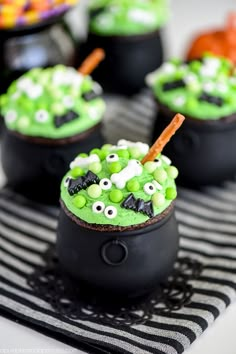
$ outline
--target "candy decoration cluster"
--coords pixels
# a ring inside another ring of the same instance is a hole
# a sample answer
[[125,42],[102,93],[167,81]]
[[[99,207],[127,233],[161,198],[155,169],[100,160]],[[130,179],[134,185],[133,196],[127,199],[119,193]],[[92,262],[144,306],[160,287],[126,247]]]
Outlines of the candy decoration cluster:
[[214,120],[231,115],[236,113],[236,103],[235,99],[236,91],[236,72],[231,62],[226,59],[207,54],[200,60],[194,60],[187,63],[177,59],[171,60],[165,63],[158,69],[154,72],[148,75],[146,80],[149,86],[152,87],[155,96],[160,103],[166,106],[173,112],[179,112],[190,117],[206,120],[210,119]]
[[70,165],[70,170],[63,179],[61,190],[62,201],[71,212],[78,217],[88,223],[105,224],[124,226],[141,223],[159,214],[169,206],[172,201],[176,198],[176,192],[175,179],[178,175],[178,170],[172,165],[170,160],[166,156],[159,153],[153,161],[147,161],[142,165],[141,161],[148,152],[150,147],[147,144],[130,142],[122,139],[115,145],[106,144],[100,149],[94,149],[88,154],[79,154]]
[[60,15],[64,13],[72,6],[76,4],[79,0],[2,0],[0,7],[0,29],[6,29],[24,26],[35,24],[49,19],[49,18]]

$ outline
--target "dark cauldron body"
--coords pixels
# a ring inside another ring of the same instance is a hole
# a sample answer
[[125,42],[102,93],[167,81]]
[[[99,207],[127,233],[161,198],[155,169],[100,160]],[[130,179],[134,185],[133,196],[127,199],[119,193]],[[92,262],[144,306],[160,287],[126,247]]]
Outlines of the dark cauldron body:
[[71,214],[62,203],[59,221],[57,239],[57,250],[60,264],[63,270],[74,279],[74,281],[87,287],[97,294],[111,295],[115,297],[135,297],[147,294],[167,279],[173,268],[177,255],[179,241],[179,237],[177,225],[172,205],[159,220],[151,224],[128,228],[117,228],[110,226],[110,228],[105,225],[97,225],[92,229],[82,224],[78,223],[78,219]]
[[[235,156],[236,144],[236,115],[212,121],[196,119],[186,116],[186,119],[181,128],[166,146],[162,152],[172,159],[172,163],[179,169],[179,176],[176,182],[184,186],[195,188],[206,185],[216,185],[234,176],[236,171],[236,160]],[[165,127],[169,124],[175,113],[170,111],[167,107],[158,104],[158,111],[156,120],[154,126],[152,140],[155,141]]]
[[11,132],[7,129],[4,129],[2,140],[2,149],[1,147],[3,169],[6,175],[8,184],[12,189],[28,198],[41,203],[50,204],[59,204],[60,186],[61,180],[69,168],[70,162],[81,152],[89,152],[90,150],[103,144],[103,138],[101,134],[101,126],[99,125],[84,133],[80,134],[76,137],[65,139],[57,139],[57,140],[37,138],[29,138],[22,135]]
[[81,62],[94,48],[100,47],[104,49],[106,54],[105,60],[97,67],[93,73],[93,78],[100,83],[105,91],[129,95],[136,93],[145,86],[145,76],[150,72],[154,70],[162,64],[163,60],[163,49],[160,30],[149,33],[140,35],[116,36],[103,36],[89,33],[86,43],[80,47],[79,56]]

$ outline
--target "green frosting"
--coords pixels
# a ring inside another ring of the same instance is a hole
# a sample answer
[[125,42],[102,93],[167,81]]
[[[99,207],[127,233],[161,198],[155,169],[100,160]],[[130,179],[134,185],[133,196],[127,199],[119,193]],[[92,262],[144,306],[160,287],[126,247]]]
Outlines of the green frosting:
[[[64,176],[61,186],[61,198],[68,210],[77,217],[90,224],[94,224],[120,226],[128,226],[140,224],[162,213],[171,203],[177,197],[175,179],[178,174],[178,170],[172,165],[170,160],[166,156],[159,154],[154,162],[146,162],[143,166],[140,161],[149,149],[148,144],[136,143],[132,143],[124,140],[120,140],[117,146],[105,145],[100,149],[94,149],[90,152],[89,156],[85,154],[80,154],[70,165],[71,170]],[[144,211],[131,210],[134,204],[127,202],[127,196],[136,200],[140,198],[145,202],[149,202],[149,207]],[[96,176],[97,180],[86,184],[88,171],[93,172]],[[123,207],[125,202],[129,203],[127,207]],[[72,188],[79,185],[80,186],[77,190]]]
[[179,112],[188,116],[204,120],[214,120],[236,113],[236,102],[235,98],[236,92],[236,76],[231,63],[226,59],[215,57],[211,55],[205,55],[202,60],[195,60],[187,64],[175,59],[165,63],[157,70],[147,76],[147,83],[153,90],[155,96],[159,101],[170,109],[175,112]]
[[41,68],[35,68],[28,72],[11,84],[6,94],[0,97],[0,103],[1,113],[4,117],[8,129],[15,131],[27,136],[57,139],[69,137],[79,134],[91,128],[100,122],[105,111],[105,104],[103,100],[100,96],[102,92],[101,87],[88,76],[84,76],[80,74],[73,68],[59,65],[52,68],[43,69]]
[[134,1],[126,0],[93,0],[91,3],[91,12],[92,14],[90,24],[90,31],[102,35],[127,35],[144,34],[158,29],[166,23],[169,15],[168,2],[167,0],[132,0]]

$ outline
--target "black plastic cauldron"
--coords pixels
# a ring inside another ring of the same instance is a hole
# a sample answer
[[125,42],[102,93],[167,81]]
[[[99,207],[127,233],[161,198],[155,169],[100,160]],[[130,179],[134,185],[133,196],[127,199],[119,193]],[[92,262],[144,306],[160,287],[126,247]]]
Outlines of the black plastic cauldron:
[[[195,188],[206,185],[216,185],[234,176],[236,172],[236,160],[234,152],[236,149],[236,115],[214,121],[195,119],[187,117],[184,123],[173,139],[167,144],[163,151],[167,156],[171,158],[173,164],[178,167],[179,175],[177,183],[189,187]],[[155,141],[157,137],[170,122],[175,113],[171,111],[165,106],[158,104],[158,112],[154,127],[152,140]]]
[[161,214],[158,220],[152,224],[146,225],[138,225],[133,229],[110,227],[97,225],[92,229],[81,223],[76,217],[72,216],[62,202],[62,205],[59,220],[57,239],[57,250],[60,264],[65,272],[74,278],[77,283],[81,284],[98,294],[111,295],[115,298],[120,297],[134,297],[141,296],[150,292],[161,283],[166,281],[166,279],[172,270],[177,256],[179,237],[176,220],[174,215],[173,204],[167,210]]
[[81,152],[87,152],[96,147],[101,146],[104,142],[101,132],[101,126],[100,124],[84,133],[82,133],[72,138],[55,140],[39,138],[31,138],[12,132],[7,129],[4,129],[2,140],[2,146],[1,150],[2,156],[2,166],[7,178],[8,184],[15,191],[22,194],[28,198],[35,201],[47,204],[59,204],[60,186],[61,180],[69,168],[70,162]]
[[136,93],[145,86],[145,76],[161,65],[163,61],[163,49],[160,31],[158,30],[150,33],[140,35],[114,36],[101,36],[93,33],[89,33],[86,43],[80,47],[78,58],[79,56],[81,62],[95,47],[100,47],[104,49],[106,54],[105,60],[97,67],[93,73],[93,78],[100,83],[105,91],[129,95]]

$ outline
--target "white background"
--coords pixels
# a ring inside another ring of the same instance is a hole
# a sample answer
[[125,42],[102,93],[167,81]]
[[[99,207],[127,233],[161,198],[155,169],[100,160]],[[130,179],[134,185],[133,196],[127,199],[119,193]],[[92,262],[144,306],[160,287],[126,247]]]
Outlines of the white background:
[[[188,44],[196,31],[213,27],[222,27],[228,12],[236,9],[236,0],[172,0],[171,4],[173,13],[172,18],[165,32],[165,39],[167,56],[184,56]],[[62,354],[71,353],[78,354],[83,352],[81,352],[42,335],[32,330],[10,321],[0,317],[0,353],[19,353],[24,354],[45,353]],[[236,304],[229,307],[225,314],[220,317],[211,328],[208,329],[191,347],[185,354],[236,354],[236,335],[235,331],[236,317]],[[80,31],[81,34],[84,28],[80,27],[79,15],[76,13],[70,16],[70,19],[74,19],[77,26],[74,26],[74,31]],[[3,182],[3,176],[0,168],[0,186]]]

